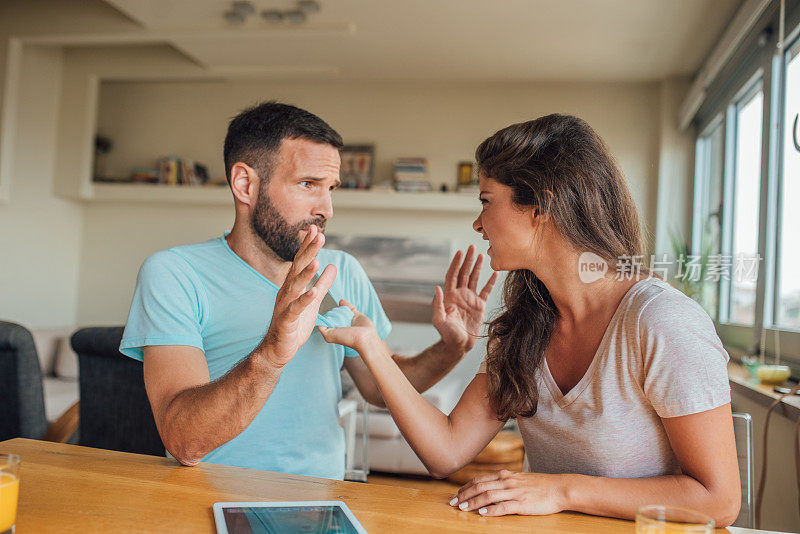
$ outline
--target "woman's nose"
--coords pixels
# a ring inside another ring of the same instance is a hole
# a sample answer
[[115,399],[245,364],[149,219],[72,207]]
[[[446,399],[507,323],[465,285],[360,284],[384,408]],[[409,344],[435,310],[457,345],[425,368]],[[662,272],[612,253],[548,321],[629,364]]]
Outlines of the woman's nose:
[[483,231],[481,221],[481,215],[479,215],[475,220],[472,225],[473,229],[477,232],[479,233],[483,233]]

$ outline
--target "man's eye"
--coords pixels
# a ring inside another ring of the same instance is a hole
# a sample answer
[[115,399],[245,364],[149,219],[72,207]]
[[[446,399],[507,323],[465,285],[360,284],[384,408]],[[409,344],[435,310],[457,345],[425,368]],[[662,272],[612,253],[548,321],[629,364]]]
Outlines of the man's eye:
[[310,181],[303,181],[299,184],[304,188],[308,188],[312,187],[312,182]]
[[484,198],[479,198],[480,203],[483,204],[487,204],[488,202],[488,200]]

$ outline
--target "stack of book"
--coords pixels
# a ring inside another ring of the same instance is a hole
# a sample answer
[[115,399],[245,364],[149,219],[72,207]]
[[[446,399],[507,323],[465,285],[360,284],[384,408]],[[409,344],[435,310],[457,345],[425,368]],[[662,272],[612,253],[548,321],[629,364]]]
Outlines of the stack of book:
[[200,164],[173,156],[166,156],[159,160],[158,183],[169,185],[202,185],[208,182],[208,175],[207,168]]
[[160,180],[160,170],[151,168],[141,167],[134,167],[131,171],[130,180],[137,183],[152,183],[157,184]]
[[405,157],[396,159],[394,167],[394,181],[396,190],[404,192],[426,192],[431,190],[431,186],[427,174],[427,159],[419,157]]

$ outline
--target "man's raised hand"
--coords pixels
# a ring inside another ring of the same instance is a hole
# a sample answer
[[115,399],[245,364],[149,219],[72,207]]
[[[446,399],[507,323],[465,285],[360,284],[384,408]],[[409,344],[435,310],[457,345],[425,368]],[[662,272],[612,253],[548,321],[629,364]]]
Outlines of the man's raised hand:
[[296,255],[283,284],[278,292],[271,324],[263,342],[268,350],[268,358],[273,365],[281,367],[287,364],[310,336],[315,326],[321,302],[329,290],[336,276],[336,268],[332,264],[326,267],[312,288],[307,288],[318,269],[320,264],[316,256],[324,244],[325,238],[316,226],[312,224]]

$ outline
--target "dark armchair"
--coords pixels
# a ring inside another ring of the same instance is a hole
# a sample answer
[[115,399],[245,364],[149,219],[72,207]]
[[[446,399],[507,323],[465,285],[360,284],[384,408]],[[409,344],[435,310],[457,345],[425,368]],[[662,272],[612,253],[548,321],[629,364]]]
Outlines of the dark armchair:
[[71,344],[79,359],[80,414],[80,445],[119,451],[164,456],[165,450],[158,433],[143,382],[142,363],[127,357],[118,351],[123,332],[123,327],[93,327],[79,330],[71,337]]
[[76,432],[78,425],[78,410],[77,403],[70,408],[49,427],[46,419],[41,370],[38,355],[31,332],[27,328],[12,322],[0,321],[0,407],[0,441],[19,437],[60,442],[67,442]]

